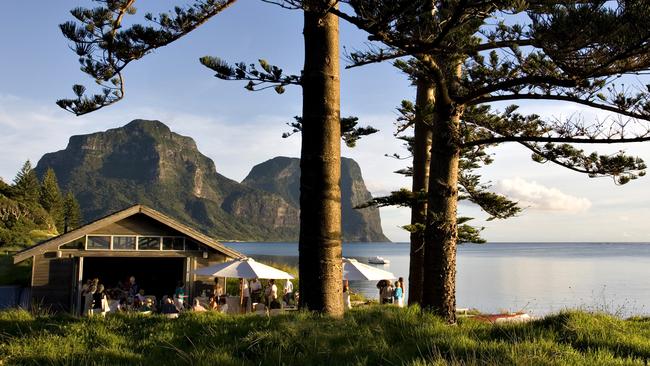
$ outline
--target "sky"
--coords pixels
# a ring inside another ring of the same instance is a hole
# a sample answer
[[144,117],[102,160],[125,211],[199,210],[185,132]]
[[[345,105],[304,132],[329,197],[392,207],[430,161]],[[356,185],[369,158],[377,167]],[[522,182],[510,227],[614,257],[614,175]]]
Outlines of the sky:
[[[250,63],[263,58],[291,73],[299,73],[303,63],[302,14],[258,1],[242,0],[184,38],[129,65],[125,72],[126,98],[119,103],[79,118],[55,106],[56,99],[72,97],[71,86],[78,83],[92,87],[92,81],[79,71],[77,59],[57,25],[71,19],[69,9],[95,6],[90,0],[26,1],[5,2],[0,17],[0,178],[9,183],[27,158],[35,164],[44,153],[65,149],[70,136],[117,128],[137,118],[161,120],[175,132],[194,138],[201,152],[213,159],[220,174],[242,181],[253,166],[276,156],[300,156],[300,136],[281,138],[293,116],[301,114],[301,89],[291,86],[280,96],[271,90],[256,92],[245,91],[243,82],[225,81],[213,77],[213,73],[198,62],[199,57],[208,55]],[[532,162],[528,151],[515,144],[506,144],[490,150],[496,162],[481,170],[485,180],[491,182],[495,191],[518,201],[525,210],[517,217],[506,220],[485,221],[486,215],[470,204],[460,203],[459,214],[476,218],[470,224],[484,228],[483,235],[488,241],[505,242],[589,241],[594,242],[650,242],[650,178],[642,178],[623,186],[617,186],[608,178],[590,178],[557,166]],[[396,108],[403,99],[414,99],[415,91],[406,76],[388,63],[341,71],[341,110],[343,116],[358,116],[362,124],[375,126],[380,132],[362,139],[354,149],[342,146],[342,155],[354,159],[360,164],[367,187],[376,197],[410,185],[409,180],[393,172],[408,165],[408,161],[389,158],[384,154],[405,153],[401,143],[393,137]],[[521,111],[553,118],[568,117],[577,114],[588,120],[604,116],[569,104],[541,102],[521,104]],[[408,233],[399,228],[410,221],[408,208],[381,208],[383,232],[393,241],[408,241]],[[341,26],[341,52],[364,48],[366,36],[342,21]],[[169,10],[181,1],[164,0],[148,1],[141,0],[136,3],[139,12],[132,18],[141,23],[145,13]],[[610,146],[597,151],[612,152],[623,150],[650,162],[650,143]]]

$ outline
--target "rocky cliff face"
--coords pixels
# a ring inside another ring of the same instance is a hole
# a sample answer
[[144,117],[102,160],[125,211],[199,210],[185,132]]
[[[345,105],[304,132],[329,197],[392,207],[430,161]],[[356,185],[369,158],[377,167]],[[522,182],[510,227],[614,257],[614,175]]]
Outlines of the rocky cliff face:
[[[85,219],[89,221],[137,203],[145,204],[219,239],[226,240],[294,241],[298,238],[299,221],[298,196],[289,196],[286,192],[297,192],[298,181],[293,182],[296,173],[275,175],[263,179],[276,189],[266,189],[239,183],[218,173],[213,161],[199,152],[193,139],[175,133],[159,121],[135,120],[122,127],[92,134],[71,137],[66,150],[45,154],[37,164],[36,171],[40,176],[50,167],[54,169],[62,188],[73,192],[79,201]],[[364,234],[366,229],[355,228],[356,232]],[[286,182],[287,188],[283,191],[282,187]]]
[[[379,210],[375,208],[353,209],[357,205],[367,202],[373,198],[365,186],[359,165],[354,160],[347,158],[341,158],[341,196],[343,241],[377,242],[382,241],[389,241],[382,232]],[[299,210],[300,158],[277,157],[263,163],[256,165],[242,182],[244,185],[271,193],[278,194]]]

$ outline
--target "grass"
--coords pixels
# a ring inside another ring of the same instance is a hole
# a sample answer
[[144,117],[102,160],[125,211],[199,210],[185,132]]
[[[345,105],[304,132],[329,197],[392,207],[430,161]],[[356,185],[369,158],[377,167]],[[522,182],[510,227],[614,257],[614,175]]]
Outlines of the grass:
[[524,324],[491,325],[468,319],[460,319],[458,326],[449,326],[434,316],[420,313],[417,309],[386,306],[370,306],[352,310],[342,319],[334,319],[310,313],[298,312],[269,318],[252,315],[232,316],[215,313],[187,313],[176,319],[168,319],[157,316],[120,315],[94,319],[44,315],[36,316],[24,311],[13,310],[0,313],[0,364],[59,365],[119,364],[258,365],[402,365],[416,366],[452,364],[457,365],[646,365],[650,357],[650,318],[638,318],[623,320],[612,316],[574,311],[561,313]]

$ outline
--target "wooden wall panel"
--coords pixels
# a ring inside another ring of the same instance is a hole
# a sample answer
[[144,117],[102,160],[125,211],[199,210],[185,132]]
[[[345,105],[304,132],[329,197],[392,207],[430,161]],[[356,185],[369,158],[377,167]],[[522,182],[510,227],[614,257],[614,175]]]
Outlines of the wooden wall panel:
[[121,235],[140,235],[163,236],[183,236],[179,232],[165,225],[142,214],[137,214],[116,222],[94,231],[90,235],[104,234]]
[[32,291],[33,305],[46,307],[56,311],[69,311],[72,291],[74,266],[73,259],[67,258],[56,258],[56,252],[49,252],[42,255],[36,256],[33,263],[32,286]]

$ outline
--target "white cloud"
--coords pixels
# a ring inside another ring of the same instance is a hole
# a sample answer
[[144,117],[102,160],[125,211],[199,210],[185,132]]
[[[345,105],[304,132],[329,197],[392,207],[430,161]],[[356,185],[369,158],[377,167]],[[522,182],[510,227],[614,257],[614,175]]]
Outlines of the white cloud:
[[555,188],[550,188],[535,182],[530,182],[518,177],[513,179],[505,179],[498,181],[494,188],[496,192],[504,195],[519,202],[521,206],[536,210],[575,213],[585,212],[592,206],[591,202],[586,198],[578,197],[567,194]]

